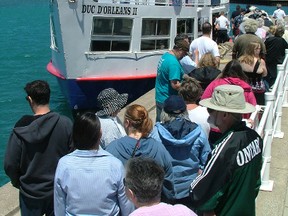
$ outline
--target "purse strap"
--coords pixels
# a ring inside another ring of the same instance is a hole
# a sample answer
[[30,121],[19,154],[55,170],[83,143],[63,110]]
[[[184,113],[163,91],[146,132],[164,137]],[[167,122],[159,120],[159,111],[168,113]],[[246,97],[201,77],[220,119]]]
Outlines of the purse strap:
[[258,69],[260,64],[260,60],[257,60],[257,61],[254,67],[253,72],[254,73],[256,73]]
[[132,159],[135,155],[138,148],[139,150],[140,145],[140,142],[141,138],[138,140],[137,141],[133,150],[132,155],[131,153],[131,157]]

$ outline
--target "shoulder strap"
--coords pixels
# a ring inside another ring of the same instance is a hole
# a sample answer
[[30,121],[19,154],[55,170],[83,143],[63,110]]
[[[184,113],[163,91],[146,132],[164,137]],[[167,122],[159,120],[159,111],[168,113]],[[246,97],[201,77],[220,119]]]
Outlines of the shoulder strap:
[[140,144],[140,140],[141,138],[138,140],[137,141],[134,148],[132,153],[131,155],[132,159],[135,155],[138,148],[139,150]]
[[253,72],[254,73],[256,73],[259,67],[260,63],[261,60],[257,60],[257,61],[254,67]]

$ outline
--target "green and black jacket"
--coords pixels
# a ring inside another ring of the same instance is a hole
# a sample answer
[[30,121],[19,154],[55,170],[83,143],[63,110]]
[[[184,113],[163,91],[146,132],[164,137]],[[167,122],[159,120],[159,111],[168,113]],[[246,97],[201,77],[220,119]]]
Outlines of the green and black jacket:
[[226,133],[211,153],[210,157],[204,169],[202,174],[197,177],[191,184],[191,194],[193,205],[198,210],[202,212],[214,211],[217,215],[242,216],[244,215],[251,216],[255,215],[255,199],[258,193],[261,182],[260,174],[262,165],[262,159],[263,141],[256,131],[247,127],[243,121],[241,123],[234,126],[231,130]]

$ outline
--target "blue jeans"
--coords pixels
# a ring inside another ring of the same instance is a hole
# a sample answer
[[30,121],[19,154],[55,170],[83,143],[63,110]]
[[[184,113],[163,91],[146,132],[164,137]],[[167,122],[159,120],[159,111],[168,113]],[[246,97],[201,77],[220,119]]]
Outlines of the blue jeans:
[[45,214],[47,216],[54,216],[54,209],[53,200],[53,196],[50,197],[45,199],[35,199],[26,197],[20,193],[19,198],[21,214],[23,216],[41,216]]
[[156,101],[156,122],[160,122],[160,116],[164,105],[162,105],[164,104]]

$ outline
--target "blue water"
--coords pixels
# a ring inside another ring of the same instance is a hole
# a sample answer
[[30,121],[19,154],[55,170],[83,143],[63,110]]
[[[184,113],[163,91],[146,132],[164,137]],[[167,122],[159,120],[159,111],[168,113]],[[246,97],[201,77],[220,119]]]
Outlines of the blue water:
[[[270,6],[262,5],[264,6],[260,5],[253,5],[255,6],[261,10],[263,10],[267,12],[269,14],[267,15],[272,15],[274,11],[275,9],[276,11],[276,6]],[[236,7],[236,5],[239,5],[237,4],[230,4],[230,10],[231,14],[233,10],[234,11]],[[285,12],[287,16],[288,13],[288,6],[282,6],[282,8]],[[241,8],[245,8],[244,9],[246,8],[246,4],[239,4]]]
[[[51,101],[51,109],[65,115],[71,116],[69,109],[61,93],[55,78],[46,71],[46,66],[50,58],[50,43],[49,20],[49,0],[0,0],[0,7],[1,24],[0,45],[0,109],[1,107],[0,117],[0,186],[9,181],[3,170],[3,159],[6,145],[11,131],[16,121],[23,115],[32,113],[25,99],[25,93],[23,89],[26,83],[36,79],[43,79],[48,81],[52,90]],[[274,11],[275,7],[264,6],[259,8],[266,10],[270,15]],[[231,4],[231,12],[235,9],[236,4]],[[287,7],[283,8],[288,12]],[[247,5],[241,5],[243,8]]]
[[49,0],[0,0],[0,6],[1,25],[0,44],[0,106],[1,110],[0,115],[0,186],[9,181],[3,170],[3,160],[5,149],[11,130],[18,119],[25,114],[32,114],[30,108],[25,99],[25,93],[23,89],[26,83],[36,79],[42,79],[48,81],[52,90],[51,97],[51,109],[66,115],[72,116],[57,84],[57,80],[46,71],[46,66],[50,59],[51,52],[50,47],[49,16]]

